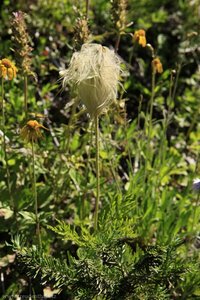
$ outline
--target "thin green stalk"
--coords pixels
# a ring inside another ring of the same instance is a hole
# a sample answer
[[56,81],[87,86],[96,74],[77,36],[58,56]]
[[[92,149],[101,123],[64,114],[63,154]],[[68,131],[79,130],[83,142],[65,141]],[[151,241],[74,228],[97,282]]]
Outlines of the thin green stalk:
[[148,134],[148,146],[150,145],[150,141],[152,130],[152,125],[153,109],[153,103],[155,95],[155,74],[156,74],[153,70],[152,75],[152,89],[151,93],[150,106],[149,121]]
[[[155,93],[155,76],[156,74],[154,70],[152,72],[152,88],[151,92],[150,105],[148,121],[148,132],[147,145],[147,149],[146,156],[147,154],[150,158],[150,164],[151,162],[151,148],[150,143],[152,132],[152,126],[153,108],[153,104]],[[145,171],[146,176],[147,174],[147,169],[148,159],[146,158]]]
[[117,36],[117,39],[115,45],[115,51],[117,54],[118,51],[121,38],[121,36],[120,31]]
[[89,10],[89,0],[86,0],[86,17],[88,20]]
[[24,103],[25,117],[27,121],[28,117],[28,110],[27,106],[28,108],[27,101],[28,103],[27,98],[27,88],[28,84],[27,80],[28,82],[27,77],[27,75],[24,75]]
[[[62,154],[64,153],[68,153],[70,144],[71,136],[70,130],[73,123],[73,121],[77,105],[76,101],[73,105],[71,115],[70,113],[70,117],[67,129],[68,131],[68,133],[67,138],[65,138],[63,143],[61,151],[59,152],[60,156],[59,166],[58,167],[58,171],[55,178],[55,187],[56,185],[55,194],[55,200],[58,201],[59,201],[59,185],[58,187],[59,180],[61,173],[61,172],[63,168],[63,163]],[[66,134],[66,129],[65,132]]]
[[12,195],[11,189],[10,174],[9,170],[8,159],[6,145],[6,140],[5,123],[5,116],[4,99],[4,81],[2,76],[1,85],[1,97],[2,101],[1,105],[2,111],[2,122],[3,140],[3,147],[5,160],[6,168],[6,173],[7,185],[9,196],[10,202],[10,206],[13,210],[15,214],[14,204],[14,201]]
[[177,68],[177,72],[176,76],[173,90],[172,95],[172,101],[174,102],[175,101],[175,97],[178,84],[178,80],[180,75],[181,68],[181,64],[179,64]]
[[32,183],[34,199],[35,210],[36,224],[36,233],[38,237],[39,246],[41,246],[41,242],[40,227],[38,212],[38,203],[37,194],[36,183],[35,166],[35,155],[34,146],[34,142],[32,139],[31,143],[32,153],[32,164],[33,172]]
[[95,136],[96,154],[96,199],[95,204],[94,221],[94,227],[95,231],[97,230],[98,222],[98,211],[99,207],[100,191],[100,177],[99,160],[99,118],[97,114],[95,117]]
[[[150,105],[148,118],[148,122],[146,123],[148,126],[148,134],[147,139],[146,156],[145,164],[144,177],[144,182],[147,182],[148,180],[148,184],[147,186],[144,190],[144,194],[146,201],[144,201],[144,209],[146,212],[146,208],[148,207],[148,198],[149,198],[147,194],[149,189],[148,190],[148,185],[150,185],[150,179],[148,175],[148,163],[149,163],[151,167],[152,159],[151,141],[152,131],[152,126],[153,108],[153,104],[155,93],[155,76],[156,74],[154,70],[152,72],[152,84],[151,82],[152,88],[151,92]],[[151,196],[153,199],[153,194]]]
[[198,216],[196,212],[197,212],[197,208],[199,207],[200,195],[200,191],[198,191],[197,197],[195,202],[195,206],[193,212],[193,217],[192,226],[192,230],[194,230],[194,227],[198,220],[198,218],[197,220]]

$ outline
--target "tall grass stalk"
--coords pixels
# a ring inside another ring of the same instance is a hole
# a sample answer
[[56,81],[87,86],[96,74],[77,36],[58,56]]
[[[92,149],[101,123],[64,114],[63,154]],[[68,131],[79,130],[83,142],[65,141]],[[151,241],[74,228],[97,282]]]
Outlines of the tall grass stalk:
[[86,1],[86,17],[88,20],[89,10],[89,2],[91,1],[87,0]]
[[35,212],[36,224],[36,234],[38,238],[39,247],[40,245],[41,247],[41,242],[40,225],[38,213],[38,203],[37,192],[36,183],[35,166],[35,151],[33,138],[31,142],[32,156],[32,170],[33,174],[32,179],[32,184],[34,199]]
[[59,179],[61,175],[61,173],[63,169],[63,162],[62,155],[63,153],[67,153],[67,156],[69,151],[70,146],[71,134],[71,130],[70,130],[73,124],[75,112],[76,112],[77,103],[76,100],[72,107],[72,112],[71,112],[67,128],[64,132],[65,135],[65,137],[67,132],[67,136],[68,137],[64,138],[64,141],[61,147],[61,149],[59,153],[60,155],[60,159],[57,173],[55,177],[55,187],[56,185],[55,193],[55,197],[56,201],[59,201]]
[[[152,131],[152,125],[153,109],[153,103],[155,95],[155,74],[156,74],[154,70],[152,72],[152,80],[151,84],[152,88],[151,92],[150,105],[149,115],[148,132],[148,146],[150,149],[150,142]],[[148,150],[150,150],[149,148]],[[148,152],[149,154],[149,151]]]
[[25,117],[26,121],[28,118],[28,108],[27,108],[28,106],[27,101],[28,103],[27,96],[28,83],[28,79],[26,73],[24,76],[24,103]]
[[95,137],[96,155],[96,199],[95,204],[94,221],[94,228],[96,232],[98,225],[98,212],[99,208],[100,190],[100,177],[99,160],[99,117],[97,113],[95,116]]
[[180,76],[181,68],[182,67],[180,63],[177,67],[175,80],[173,89],[172,94],[172,101],[175,102],[175,97],[177,89],[179,77]]
[[2,118],[2,122],[3,140],[3,146],[5,162],[6,170],[7,188],[8,190],[10,202],[10,206],[13,210],[15,214],[15,212],[14,201],[12,196],[11,185],[10,178],[10,174],[8,162],[8,158],[7,153],[6,144],[5,119],[5,115],[4,98],[4,80],[2,76],[1,83],[1,100]]
[[[152,155],[151,146],[152,127],[153,109],[153,105],[155,93],[155,78],[156,74],[154,70],[152,70],[152,74],[151,89],[151,96],[149,106],[149,113],[147,118],[147,122],[146,123],[148,127],[147,140],[146,157],[145,166],[145,181],[147,178],[147,172],[148,164],[149,162],[151,166]],[[149,157],[147,157],[148,154]]]
[[192,232],[195,228],[195,226],[198,222],[198,219],[197,210],[199,206],[200,198],[200,191],[198,191],[198,192],[195,203],[194,204],[195,206],[193,210],[193,215],[192,228]]

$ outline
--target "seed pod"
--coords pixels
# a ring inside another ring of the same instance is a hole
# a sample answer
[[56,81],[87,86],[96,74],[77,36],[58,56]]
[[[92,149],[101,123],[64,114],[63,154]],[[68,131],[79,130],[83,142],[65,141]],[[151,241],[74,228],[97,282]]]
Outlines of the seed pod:
[[111,103],[117,96],[117,89],[119,76],[121,71],[120,64],[120,60],[113,50],[98,44],[84,44],[79,52],[74,53],[71,59],[70,64],[68,69],[60,72],[63,79],[63,85],[70,84],[74,86],[77,90],[79,96],[83,103],[86,107],[91,117],[98,115],[104,111]]

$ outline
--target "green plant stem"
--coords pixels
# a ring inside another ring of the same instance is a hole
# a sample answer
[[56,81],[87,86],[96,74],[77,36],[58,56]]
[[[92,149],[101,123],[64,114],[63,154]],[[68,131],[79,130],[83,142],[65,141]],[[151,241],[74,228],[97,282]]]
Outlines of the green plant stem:
[[196,211],[197,213],[197,208],[199,207],[200,195],[200,191],[198,191],[197,197],[195,202],[195,206],[193,211],[193,215],[192,228],[192,232],[194,229],[195,224],[199,223],[196,221],[198,220],[197,217]]
[[[151,143],[152,127],[153,108],[153,104],[155,93],[155,73],[153,70],[152,75],[152,88],[151,92],[150,105],[148,121],[148,132],[147,145],[147,149],[146,156],[147,156],[148,154],[150,157],[150,164],[151,162]],[[146,158],[145,175],[147,171],[148,158],[146,157]]]
[[86,17],[88,20],[89,10],[89,0],[86,0]]
[[179,64],[177,68],[177,71],[175,81],[173,90],[172,95],[172,100],[175,104],[175,97],[177,89],[179,76],[180,76],[181,66],[181,64]]
[[13,210],[15,214],[14,201],[12,195],[11,189],[10,176],[9,168],[8,163],[8,159],[6,145],[6,141],[5,124],[5,116],[4,99],[4,81],[2,76],[1,85],[1,97],[2,101],[1,105],[2,111],[2,122],[3,140],[3,147],[5,159],[6,169],[7,185],[9,196],[10,202],[10,206]]
[[25,117],[26,121],[28,118],[28,114],[27,101],[28,103],[27,98],[27,88],[28,84],[27,75],[24,75],[24,103]]
[[34,146],[34,142],[32,139],[31,143],[32,153],[32,164],[33,172],[32,183],[34,199],[35,212],[36,222],[36,233],[38,238],[39,246],[41,246],[41,242],[40,227],[38,212],[38,203],[37,194],[36,183],[35,166],[35,155]]
[[121,38],[121,36],[120,31],[117,36],[117,39],[115,45],[115,51],[117,54],[118,51]]
[[[147,123],[148,129],[147,143],[146,152],[145,166],[144,175],[144,182],[146,182],[150,179],[148,175],[148,163],[151,167],[152,161],[152,156],[151,145],[152,127],[153,108],[153,104],[155,93],[155,73],[153,69],[152,74],[152,82],[151,84],[152,88],[151,92],[150,105],[148,119]],[[146,199],[148,199],[147,193],[148,189],[148,188],[144,190],[145,198]],[[148,203],[144,203],[144,207],[146,211],[148,204]],[[149,183],[150,185],[150,182]]]
[[98,225],[98,211],[99,207],[100,191],[100,178],[99,161],[99,117],[97,114],[95,117],[95,136],[96,154],[96,199],[95,204],[94,221],[94,228],[96,232]]
[[[67,133],[67,138],[64,138],[64,141],[61,149],[59,153],[60,153],[60,159],[58,169],[58,171],[55,177],[55,187],[56,185],[55,194],[55,201],[59,201],[59,193],[61,192],[59,189],[59,181],[61,174],[61,173],[63,169],[63,164],[65,168],[66,168],[66,164],[65,166],[63,163],[62,155],[63,153],[67,153],[67,155],[68,155],[70,143],[71,138],[71,134],[70,130],[73,123],[74,116],[76,111],[77,104],[76,101],[73,105],[72,110],[67,128],[68,132]],[[66,129],[65,132],[66,134]]]
[[150,106],[149,121],[148,134],[148,147],[150,144],[150,142],[152,130],[152,125],[153,109],[153,104],[155,93],[155,73],[153,70],[152,75],[152,89],[151,93]]

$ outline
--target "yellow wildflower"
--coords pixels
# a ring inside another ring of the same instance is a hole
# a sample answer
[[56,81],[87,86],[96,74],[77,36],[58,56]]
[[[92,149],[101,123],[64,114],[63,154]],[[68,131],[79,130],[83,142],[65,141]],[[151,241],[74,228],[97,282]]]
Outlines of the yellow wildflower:
[[23,139],[28,142],[35,142],[40,138],[42,137],[42,134],[40,130],[42,128],[48,130],[47,128],[40,124],[35,120],[29,120],[23,128],[22,127],[21,133],[22,139]]
[[162,73],[163,71],[163,67],[161,62],[159,58],[157,57],[153,59],[152,62],[152,68],[154,73]]
[[135,31],[134,36],[133,35],[134,40],[138,42],[138,44],[142,46],[142,47],[146,47],[147,42],[146,41],[146,34],[144,30],[142,29]]
[[16,72],[18,71],[14,64],[9,60],[10,59],[5,58],[1,60],[0,61],[0,77],[3,77],[4,79],[9,78],[7,79],[12,80],[15,76],[16,78]]

